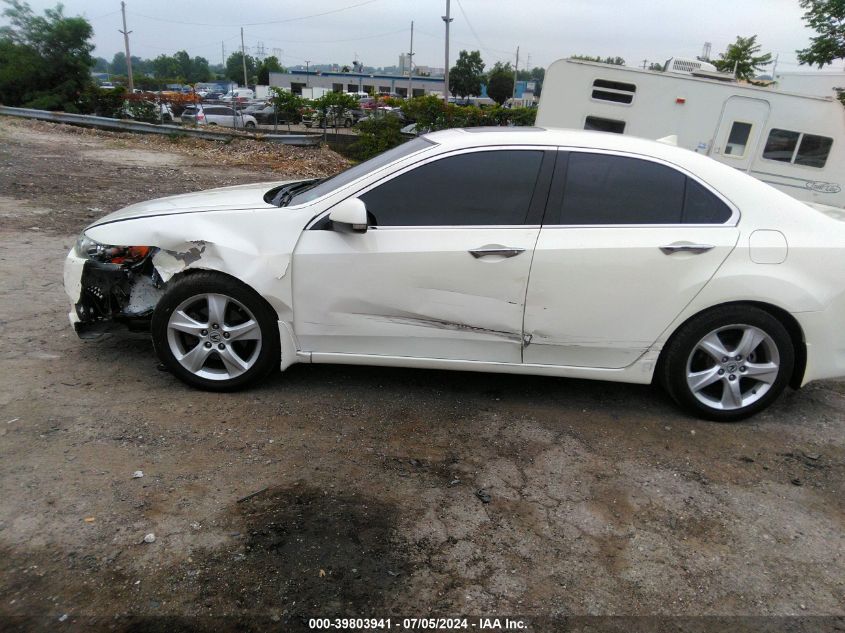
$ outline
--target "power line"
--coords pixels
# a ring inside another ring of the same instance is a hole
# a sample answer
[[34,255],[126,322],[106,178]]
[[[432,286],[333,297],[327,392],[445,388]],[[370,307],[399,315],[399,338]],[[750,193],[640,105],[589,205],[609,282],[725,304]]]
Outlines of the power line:
[[[406,33],[410,30],[406,28],[398,30],[366,36],[342,39],[322,40],[299,40],[285,39],[283,43],[323,44],[330,44],[364,40],[376,39],[393,35]],[[275,40],[264,37],[264,40],[271,43],[275,42],[282,43],[281,40]],[[251,34],[252,37],[262,37],[262,34]]]
[[[380,0],[365,0],[365,1],[331,10],[303,16],[278,20],[270,20],[253,23],[245,23],[239,26],[256,26],[286,23],[324,16],[345,11],[378,2]],[[155,21],[169,23],[191,26],[198,26],[222,28],[231,28],[234,24],[203,23],[174,20],[142,14],[132,11],[133,15]]]

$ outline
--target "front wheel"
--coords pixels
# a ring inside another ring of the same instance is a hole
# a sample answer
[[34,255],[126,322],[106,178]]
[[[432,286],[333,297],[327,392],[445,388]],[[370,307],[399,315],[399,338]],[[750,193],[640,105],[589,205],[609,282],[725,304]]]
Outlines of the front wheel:
[[216,273],[197,272],[174,281],[156,307],[151,324],[153,343],[159,357],[172,373],[189,385],[212,391],[230,391],[240,388],[265,376],[280,363],[280,349],[277,316],[258,294],[236,280]]
[[659,376],[664,386],[676,402],[695,415],[713,420],[728,422],[744,419],[767,408],[781,393],[789,382],[793,370],[795,353],[790,335],[780,321],[769,313],[754,306],[735,305],[717,308],[693,318],[672,338],[664,351]]

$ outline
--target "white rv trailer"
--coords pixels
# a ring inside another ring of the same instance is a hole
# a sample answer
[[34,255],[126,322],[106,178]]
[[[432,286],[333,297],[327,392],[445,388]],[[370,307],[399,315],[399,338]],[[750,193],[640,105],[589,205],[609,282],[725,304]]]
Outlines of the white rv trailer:
[[676,135],[678,145],[709,156],[772,185],[801,200],[845,208],[845,108],[834,98],[796,94],[714,78],[719,75],[704,68],[691,68],[686,72],[678,71],[678,63],[669,63],[665,73],[577,60],[564,59],[554,62],[547,70],[536,121],[538,126],[587,129],[628,134],[654,140]]

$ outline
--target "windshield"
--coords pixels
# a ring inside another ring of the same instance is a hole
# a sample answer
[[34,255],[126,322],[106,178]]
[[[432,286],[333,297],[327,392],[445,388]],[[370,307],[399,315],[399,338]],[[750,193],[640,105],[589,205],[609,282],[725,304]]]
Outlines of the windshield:
[[435,145],[435,143],[421,136],[389,150],[321,182],[315,186],[299,192],[289,202],[290,206],[309,202],[340,188],[369,173],[416,152]]

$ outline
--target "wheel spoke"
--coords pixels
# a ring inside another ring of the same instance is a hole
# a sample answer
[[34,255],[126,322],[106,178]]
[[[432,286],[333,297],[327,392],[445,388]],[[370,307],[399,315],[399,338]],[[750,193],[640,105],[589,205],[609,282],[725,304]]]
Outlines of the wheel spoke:
[[184,367],[193,373],[200,371],[204,365],[212,349],[206,348],[203,344],[199,344],[191,350],[177,359]]
[[715,331],[701,340],[697,347],[719,362],[721,362],[723,358],[728,356],[730,354]]
[[746,359],[760,344],[764,339],[765,335],[759,330],[753,327],[746,327],[743,332],[742,337],[734,352],[735,355],[739,355]]
[[226,348],[217,352],[223,362],[230,377],[235,377],[246,371],[249,367],[249,363],[240,358],[234,350],[229,345]]
[[766,363],[746,363],[746,372],[743,373],[743,376],[768,384],[774,383],[777,378],[779,371],[779,366],[771,362]]
[[721,403],[723,409],[732,409],[741,408],[743,401],[742,394],[740,388],[740,380],[734,380],[732,381],[723,381],[724,386]]
[[227,297],[219,294],[209,294],[207,297],[209,318],[209,322],[213,324],[215,323],[223,326],[225,319],[226,307],[229,301]]
[[237,340],[257,340],[261,338],[260,328],[257,322],[253,320],[250,320],[246,322],[235,326],[223,328],[225,332],[230,333],[229,342]]
[[718,366],[713,367],[702,371],[688,373],[687,380],[689,387],[693,392],[697,392],[706,387],[713,384],[721,379]]
[[200,338],[202,329],[207,329],[208,325],[197,321],[188,315],[182,310],[178,310],[171,315],[168,327],[175,330]]

